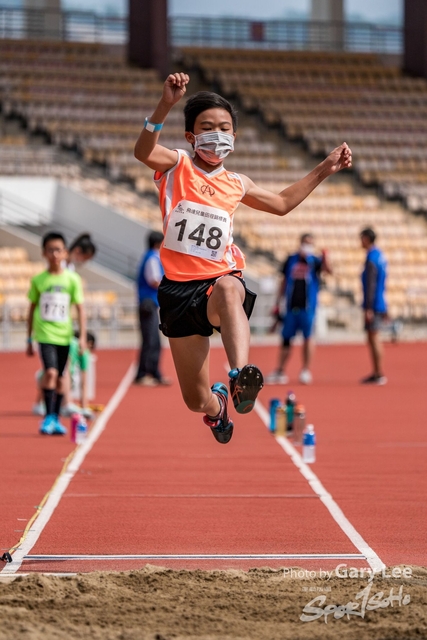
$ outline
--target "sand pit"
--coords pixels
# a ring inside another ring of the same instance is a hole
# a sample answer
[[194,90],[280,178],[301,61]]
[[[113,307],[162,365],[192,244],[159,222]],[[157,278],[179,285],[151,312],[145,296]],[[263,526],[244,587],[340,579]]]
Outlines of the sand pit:
[[[375,640],[401,640],[427,638],[427,569],[412,567],[412,578],[375,577],[371,583],[366,579],[355,578],[295,577],[285,576],[283,570],[257,569],[249,571],[174,571],[148,565],[142,570],[117,573],[92,573],[63,577],[34,574],[0,582],[0,602],[2,617],[0,640],[70,640],[74,639],[107,640],[214,640],[302,640],[306,639]],[[317,620],[304,622],[300,619],[305,607],[308,618],[322,613]],[[318,608],[317,613],[308,611],[307,604],[315,598],[319,600],[311,605]],[[327,605],[347,605],[346,610],[331,607]],[[358,603],[358,608],[352,613],[350,603]],[[394,602],[390,601],[391,589]]]

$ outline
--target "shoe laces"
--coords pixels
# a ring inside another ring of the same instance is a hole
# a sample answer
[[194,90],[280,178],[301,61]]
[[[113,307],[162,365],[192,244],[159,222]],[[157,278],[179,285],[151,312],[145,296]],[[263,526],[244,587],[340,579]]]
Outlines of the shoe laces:
[[209,423],[209,427],[214,428],[226,427],[229,425],[224,424],[224,416],[226,413],[226,401],[222,393],[216,390],[212,392],[217,396],[220,406],[220,410],[216,417],[214,418],[210,416],[206,415],[205,418],[206,418],[205,422]]

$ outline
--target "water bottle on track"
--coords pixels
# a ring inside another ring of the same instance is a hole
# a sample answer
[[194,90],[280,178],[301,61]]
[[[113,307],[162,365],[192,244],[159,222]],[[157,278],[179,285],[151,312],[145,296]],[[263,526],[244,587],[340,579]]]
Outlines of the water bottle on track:
[[86,439],[88,430],[88,428],[86,420],[84,416],[80,415],[79,418],[76,428],[75,442],[78,445],[82,444]]
[[316,459],[316,454],[315,450],[316,442],[316,436],[314,430],[314,426],[310,423],[306,428],[303,435],[302,458],[304,463],[314,463]]
[[294,413],[293,439],[294,444],[298,445],[302,445],[302,437],[305,427],[305,408],[303,404],[299,404],[295,406]]
[[286,408],[287,428],[287,435],[289,436],[293,433],[294,417],[294,413],[296,402],[296,397],[294,391],[289,391],[285,403]]

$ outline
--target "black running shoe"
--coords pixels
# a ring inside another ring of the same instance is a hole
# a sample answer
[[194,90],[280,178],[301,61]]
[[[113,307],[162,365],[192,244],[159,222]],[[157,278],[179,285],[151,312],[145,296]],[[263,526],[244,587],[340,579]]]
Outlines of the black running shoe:
[[240,369],[233,369],[229,374],[229,382],[231,394],[235,408],[238,413],[244,414],[250,412],[253,408],[258,394],[264,385],[264,380],[261,372],[255,365],[249,364]]
[[217,396],[221,407],[219,417],[213,419],[207,415],[203,416],[203,420],[206,425],[210,427],[215,438],[220,443],[225,444],[229,442],[233,434],[234,425],[232,421],[229,419],[227,411],[228,391],[226,386],[222,383],[215,383],[211,388],[212,392]]
[[382,375],[373,374],[370,376],[366,377],[361,380],[361,384],[368,385],[373,385],[382,386],[386,384],[387,380],[386,376]]

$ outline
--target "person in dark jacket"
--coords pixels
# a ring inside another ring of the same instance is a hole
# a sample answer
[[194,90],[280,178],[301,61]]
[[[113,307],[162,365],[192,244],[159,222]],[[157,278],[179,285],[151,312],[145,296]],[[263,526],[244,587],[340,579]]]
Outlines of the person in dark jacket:
[[160,259],[160,247],[163,240],[163,234],[155,231],[148,236],[148,249],[142,258],[137,281],[139,305],[139,316],[142,344],[140,352],[138,371],[134,382],[143,386],[153,386],[170,384],[170,380],[162,376],[159,369],[159,363],[161,351],[157,291],[163,276],[164,272]]
[[368,345],[373,367],[373,373],[361,380],[362,384],[369,384],[384,385],[387,381],[382,369],[383,351],[379,335],[379,331],[382,323],[387,316],[387,306],[385,296],[387,272],[387,262],[383,253],[375,244],[376,234],[372,228],[368,227],[363,229],[360,235],[362,247],[366,250],[366,259],[362,276],[364,321]]
[[294,254],[288,256],[281,269],[281,276],[276,305],[276,309],[280,307],[281,300],[284,296],[286,303],[286,310],[283,322],[282,336],[283,342],[280,348],[277,369],[267,376],[266,384],[286,384],[289,380],[285,372],[285,368],[291,352],[291,343],[296,334],[301,332],[303,336],[303,346],[302,350],[303,364],[299,379],[302,384],[312,384],[312,375],[309,367],[312,359],[313,345],[312,337],[320,285],[320,277],[322,273],[333,273],[325,249],[320,256],[315,254],[314,239],[312,233],[305,233],[301,236],[299,250]]

